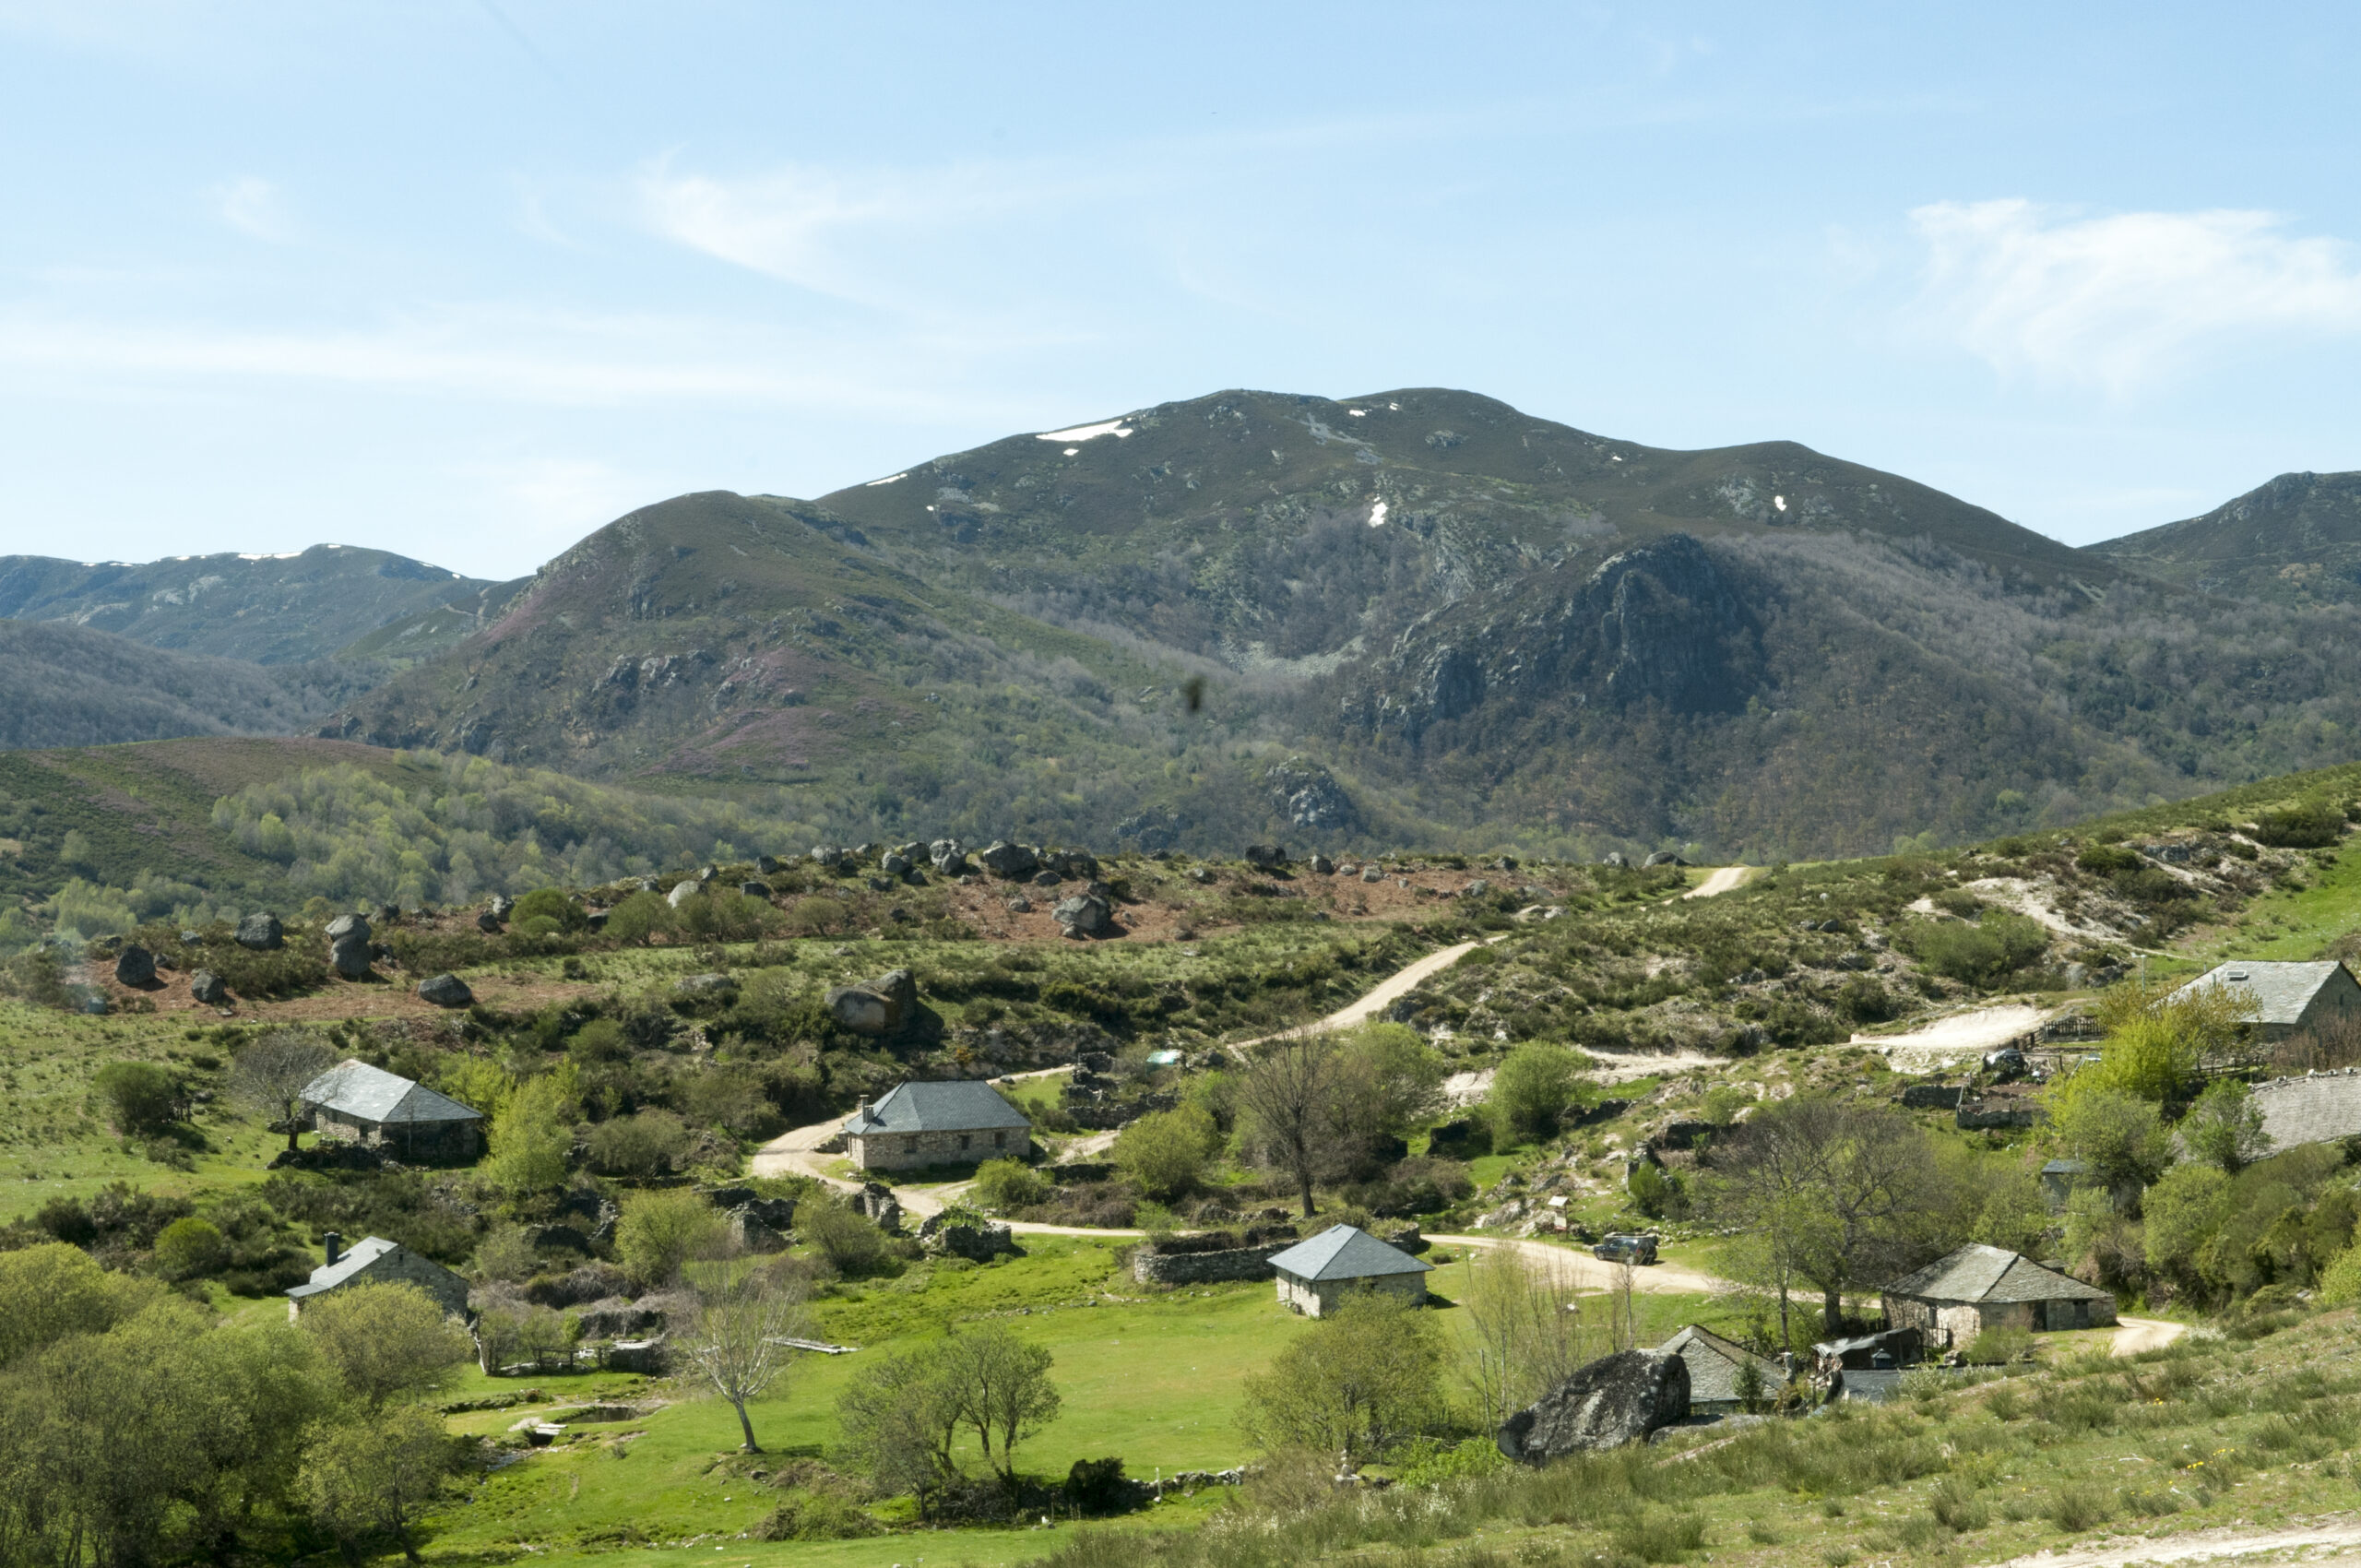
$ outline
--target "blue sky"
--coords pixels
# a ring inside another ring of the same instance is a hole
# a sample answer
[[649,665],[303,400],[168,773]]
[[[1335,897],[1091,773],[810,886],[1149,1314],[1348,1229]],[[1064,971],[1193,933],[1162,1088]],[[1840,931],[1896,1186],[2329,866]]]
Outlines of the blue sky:
[[375,543],[476,575],[518,575],[633,505],[709,487],[813,495],[1010,433],[1066,426],[1233,385],[1342,396],[1404,386],[1465,386],[1580,427],[1671,447],[1784,437],[1933,483],[2073,543],[2195,514],[2284,470],[2361,468],[2361,176],[2353,6],[1908,6],[606,5],[489,1],[0,4],[0,549],[95,559]]

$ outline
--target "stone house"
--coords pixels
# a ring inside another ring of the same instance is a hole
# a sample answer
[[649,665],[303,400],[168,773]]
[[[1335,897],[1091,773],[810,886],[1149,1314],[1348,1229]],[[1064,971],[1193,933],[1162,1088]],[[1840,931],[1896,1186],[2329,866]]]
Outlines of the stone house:
[[1888,1324],[1919,1329],[1930,1348],[1962,1348],[1987,1328],[2057,1331],[2107,1325],[2117,1322],[2117,1302],[2112,1293],[2003,1249],[1972,1243],[1883,1288],[1883,1305]]
[[903,1083],[872,1104],[864,1099],[844,1124],[847,1149],[855,1166],[866,1171],[973,1163],[992,1158],[1029,1157],[1031,1127],[1026,1118],[986,1082],[967,1081]]
[[1758,1374],[1760,1397],[1775,1401],[1787,1376],[1780,1362],[1762,1356],[1693,1324],[1682,1329],[1656,1349],[1680,1358],[1688,1365],[1691,1413],[1726,1414],[1741,1410],[1740,1369],[1750,1364]]
[[380,1150],[408,1162],[469,1163],[481,1152],[483,1118],[480,1112],[405,1077],[350,1059],[318,1075],[303,1087],[299,1098],[309,1111],[312,1128],[317,1134]]
[[347,1286],[366,1283],[406,1283],[420,1289],[453,1316],[466,1317],[469,1286],[462,1277],[397,1242],[372,1235],[345,1252],[340,1236],[331,1231],[325,1236],[326,1262],[312,1272],[306,1284],[289,1289],[291,1322],[296,1318],[306,1301]]
[[2361,1136],[2361,1075],[2350,1068],[2274,1080],[2256,1087],[2252,1102],[2261,1112],[2270,1149],[2275,1153],[2312,1144],[2333,1142]]
[[2289,962],[2247,960],[2223,964],[2176,991],[2176,997],[2219,987],[2245,991],[2253,997],[2257,1009],[2248,1027],[2252,1037],[2264,1042],[2275,1042],[2343,1020],[2361,1022],[2361,985],[2341,961]]
[[1351,1225],[1340,1224],[1271,1257],[1268,1263],[1275,1274],[1277,1301],[1303,1314],[1320,1318],[1355,1290],[1381,1290],[1404,1297],[1413,1304],[1423,1304],[1428,1294],[1424,1277],[1432,1266]]

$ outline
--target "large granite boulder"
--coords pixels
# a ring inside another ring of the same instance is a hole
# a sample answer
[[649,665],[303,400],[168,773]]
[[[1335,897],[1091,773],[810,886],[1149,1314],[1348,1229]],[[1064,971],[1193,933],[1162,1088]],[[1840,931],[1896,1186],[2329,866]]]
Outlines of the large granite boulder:
[[1033,849],[1024,845],[997,839],[976,856],[977,860],[993,875],[1003,880],[1016,880],[1031,876],[1040,869],[1038,857]]
[[114,973],[118,982],[128,987],[143,988],[152,985],[156,980],[156,962],[154,954],[136,943],[125,946],[117,958]]
[[702,892],[704,885],[694,878],[685,878],[676,884],[666,896],[669,906],[677,910],[691,898]]
[[246,915],[235,929],[234,939],[239,944],[253,950],[269,951],[279,949],[283,944],[283,927],[276,915],[267,910]]
[[338,918],[327,925],[331,964],[341,977],[353,980],[364,978],[370,973],[372,930],[369,921],[357,914],[348,914]]
[[226,984],[219,975],[208,969],[199,969],[191,976],[190,993],[193,1000],[202,1004],[218,1005],[226,1000],[229,994]]
[[877,1038],[897,1032],[915,1013],[918,999],[915,977],[908,968],[896,968],[862,985],[833,988],[825,993],[825,1003],[837,1025],[852,1032]]
[[967,873],[970,868],[967,849],[956,838],[944,838],[932,841],[926,849],[929,861],[938,873],[946,877]]
[[1286,866],[1288,858],[1284,848],[1276,845],[1256,844],[1246,847],[1244,857],[1248,863],[1265,870],[1274,870]]
[[1686,1362],[1677,1354],[1635,1348],[1615,1353],[1585,1365],[1500,1428],[1495,1437],[1500,1450],[1511,1459],[1537,1464],[1579,1452],[1597,1451],[1644,1439],[1651,1432],[1686,1418],[1690,1408],[1690,1381]]
[[1111,902],[1104,897],[1094,893],[1085,893],[1062,899],[1053,907],[1052,915],[1065,935],[1082,938],[1095,938],[1111,933],[1115,930]]
[[421,999],[433,1005],[455,1008],[471,1005],[474,1000],[470,988],[455,975],[445,972],[421,981],[417,987],[417,993]]

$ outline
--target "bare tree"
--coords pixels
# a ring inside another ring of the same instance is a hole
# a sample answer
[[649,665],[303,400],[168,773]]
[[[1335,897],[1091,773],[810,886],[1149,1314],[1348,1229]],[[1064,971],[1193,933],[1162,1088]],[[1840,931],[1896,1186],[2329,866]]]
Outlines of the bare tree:
[[[948,1378],[962,1422],[976,1431],[987,1464],[995,1464],[1004,1482],[1014,1483],[1014,1447],[1058,1416],[1062,1400],[1047,1376],[1053,1359],[1048,1349],[1024,1341],[1004,1326],[993,1324],[955,1335],[947,1344]],[[994,1460],[994,1438],[999,1440],[999,1458]]]
[[746,1405],[767,1392],[787,1372],[793,1350],[784,1341],[805,1335],[804,1287],[801,1279],[777,1268],[726,1259],[700,1270],[693,1325],[681,1348],[695,1380],[706,1384],[733,1407],[742,1425],[743,1453],[761,1453]]
[[267,1034],[241,1050],[233,1060],[228,1086],[233,1100],[270,1123],[285,1123],[288,1152],[296,1151],[303,1089],[337,1062],[335,1054],[324,1042],[299,1030],[282,1029]]
[[1318,1033],[1283,1038],[1265,1044],[1253,1058],[1238,1084],[1238,1102],[1251,1123],[1254,1143],[1267,1162],[1288,1174],[1297,1184],[1304,1217],[1314,1215],[1314,1182],[1323,1158],[1323,1135],[1328,1129],[1331,1093],[1337,1068],[1337,1047],[1333,1036]]
[[1579,1308],[1548,1265],[1513,1244],[1475,1249],[1468,1258],[1469,1279],[1463,1301],[1470,1327],[1464,1373],[1489,1424],[1496,1427],[1572,1373],[1586,1358]]

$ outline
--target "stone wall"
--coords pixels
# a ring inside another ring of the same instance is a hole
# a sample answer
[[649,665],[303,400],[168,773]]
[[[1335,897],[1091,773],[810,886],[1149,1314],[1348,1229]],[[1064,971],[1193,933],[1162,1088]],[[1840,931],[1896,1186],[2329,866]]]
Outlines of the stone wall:
[[1133,1253],[1132,1266],[1134,1278],[1138,1283],[1174,1285],[1273,1277],[1270,1259],[1296,1243],[1290,1239],[1254,1246],[1201,1253],[1156,1253],[1144,1248]]
[[469,1119],[400,1124],[389,1127],[319,1108],[312,1111],[312,1128],[317,1136],[378,1151],[406,1162],[466,1163],[474,1160],[481,1152],[480,1123]]
[[1029,1135],[1024,1129],[1005,1128],[966,1132],[886,1133],[850,1136],[847,1146],[855,1166],[865,1170],[896,1170],[972,1163],[1001,1158],[1026,1158],[1029,1150]]
[[1415,1304],[1423,1304],[1428,1294],[1424,1274],[1400,1274],[1376,1277],[1372,1278],[1313,1282],[1285,1275],[1277,1275],[1277,1298],[1280,1303],[1313,1318],[1324,1315],[1355,1292],[1376,1289],[1402,1297]]

